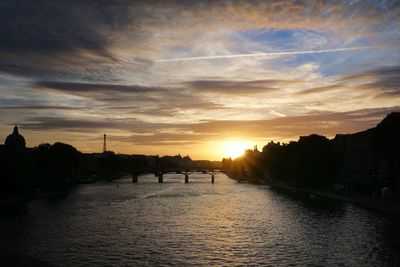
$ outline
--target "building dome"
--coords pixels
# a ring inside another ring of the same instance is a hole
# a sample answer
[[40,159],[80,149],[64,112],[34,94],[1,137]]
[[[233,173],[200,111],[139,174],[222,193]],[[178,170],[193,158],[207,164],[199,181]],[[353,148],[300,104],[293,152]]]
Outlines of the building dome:
[[17,125],[16,127],[15,125],[13,133],[6,137],[5,144],[6,147],[15,151],[20,151],[25,149],[26,144],[25,140],[23,136],[19,134]]

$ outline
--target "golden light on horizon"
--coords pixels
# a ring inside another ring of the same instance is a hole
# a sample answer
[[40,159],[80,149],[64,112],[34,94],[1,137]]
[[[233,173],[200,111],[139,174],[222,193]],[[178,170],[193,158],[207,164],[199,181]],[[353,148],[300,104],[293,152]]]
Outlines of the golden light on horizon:
[[246,142],[242,141],[226,141],[223,147],[223,151],[224,157],[229,157],[233,159],[238,157],[244,154],[246,148],[248,148],[248,146]]

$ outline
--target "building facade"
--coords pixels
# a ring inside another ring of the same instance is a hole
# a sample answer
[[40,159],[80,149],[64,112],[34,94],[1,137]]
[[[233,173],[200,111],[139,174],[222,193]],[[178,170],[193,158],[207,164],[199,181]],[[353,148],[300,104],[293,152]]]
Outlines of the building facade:
[[372,143],[375,127],[370,129],[352,134],[339,134],[332,140],[335,150],[341,154],[343,162],[342,163],[342,168],[337,178],[337,186],[339,186],[341,190],[364,193],[369,193],[378,192],[385,184],[385,180],[387,172],[387,167],[383,155],[380,155],[374,152]]

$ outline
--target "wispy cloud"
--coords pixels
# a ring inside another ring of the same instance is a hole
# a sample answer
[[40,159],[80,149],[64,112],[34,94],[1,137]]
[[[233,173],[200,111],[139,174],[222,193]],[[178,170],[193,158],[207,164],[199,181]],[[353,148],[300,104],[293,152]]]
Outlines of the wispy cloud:
[[241,58],[252,57],[274,57],[285,56],[298,55],[315,54],[326,53],[345,52],[357,50],[364,50],[378,48],[382,46],[364,46],[362,47],[350,47],[338,48],[328,49],[314,50],[294,51],[272,52],[253,53],[245,54],[222,55],[208,56],[186,57],[181,58],[161,59],[155,61],[158,62],[169,62],[190,61],[202,60],[225,59]]

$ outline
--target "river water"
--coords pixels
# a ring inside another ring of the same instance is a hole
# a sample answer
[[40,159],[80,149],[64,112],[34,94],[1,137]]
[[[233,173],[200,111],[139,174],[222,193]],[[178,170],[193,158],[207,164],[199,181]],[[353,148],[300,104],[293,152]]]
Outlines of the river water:
[[59,266],[164,266],[213,265],[240,266],[244,265],[261,266],[301,266],[308,265],[333,266],[400,266],[400,227],[399,220],[365,210],[350,204],[313,198],[304,199],[272,191],[268,186],[238,183],[221,174],[217,174],[215,184],[211,184],[209,176],[201,174],[190,176],[190,184],[184,184],[182,175],[165,175],[163,184],[158,184],[156,177],[149,175],[139,177],[139,184],[132,184],[128,178],[109,183],[99,183],[80,186],[67,196],[59,199],[31,201],[26,210],[18,215],[0,217],[0,246],[20,251]]

